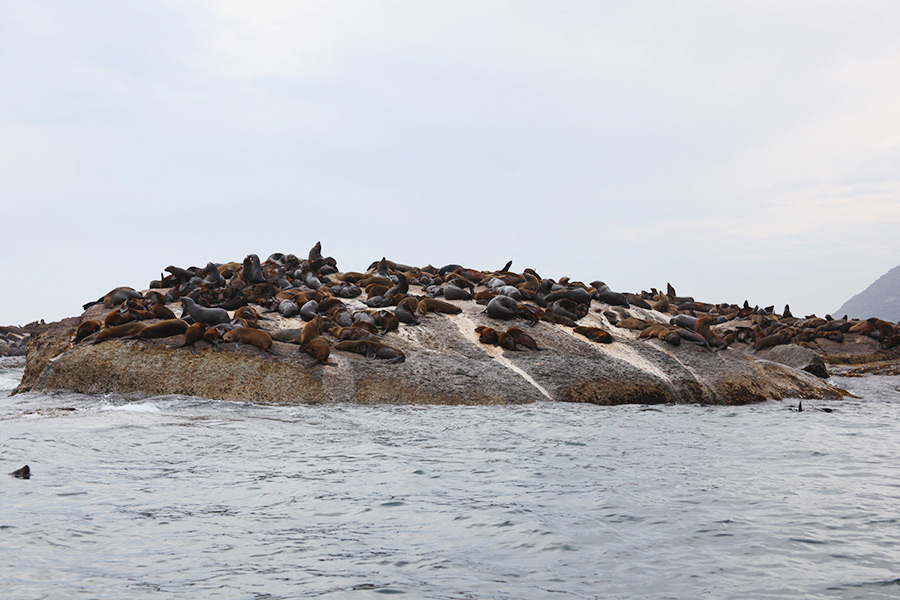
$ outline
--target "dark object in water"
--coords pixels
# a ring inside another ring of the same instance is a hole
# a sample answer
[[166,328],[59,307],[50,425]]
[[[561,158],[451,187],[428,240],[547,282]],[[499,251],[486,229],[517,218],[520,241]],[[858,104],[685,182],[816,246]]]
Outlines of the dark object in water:
[[27,464],[21,468],[10,473],[10,475],[17,478],[26,479],[30,479],[31,473],[29,466]]

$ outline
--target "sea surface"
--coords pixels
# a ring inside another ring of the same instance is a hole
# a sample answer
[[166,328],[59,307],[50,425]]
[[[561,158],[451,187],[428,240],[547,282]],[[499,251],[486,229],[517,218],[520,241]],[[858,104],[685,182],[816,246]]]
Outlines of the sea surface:
[[[0,597],[5,599],[142,598],[280,599],[285,598],[573,599],[594,598],[899,598],[900,590],[900,377],[835,378],[859,399],[803,402],[804,412],[790,411],[796,400],[737,407],[686,406],[606,407],[549,403],[484,407],[263,405],[174,396],[135,399],[118,395],[26,394],[8,397],[23,372],[12,363],[0,361]],[[33,472],[28,481],[5,475],[27,463]]]

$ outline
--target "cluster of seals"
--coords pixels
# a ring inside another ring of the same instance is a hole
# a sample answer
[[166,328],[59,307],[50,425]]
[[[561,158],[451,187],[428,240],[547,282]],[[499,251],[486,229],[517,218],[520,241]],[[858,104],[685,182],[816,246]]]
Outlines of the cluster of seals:
[[36,326],[44,324],[43,320],[30,323],[24,326],[0,326],[0,356],[24,356],[27,344]]
[[[307,354],[314,359],[308,366],[327,365],[332,349],[382,359],[391,364],[403,362],[406,354],[383,339],[384,335],[398,329],[401,318],[394,311],[383,309],[352,310],[345,301],[360,296],[363,290],[354,282],[358,279],[370,279],[367,284],[385,282],[388,294],[375,304],[391,307],[405,300],[409,314],[423,315],[428,312],[459,313],[459,307],[434,298],[409,296],[403,274],[388,272],[387,261],[365,274],[340,274],[335,259],[321,255],[321,244],[317,243],[303,260],[291,254],[273,254],[265,262],[252,253],[240,263],[208,263],[204,268],[167,266],[159,280],[151,282],[149,291],[142,293],[127,287],[116,288],[96,301],[85,304],[85,310],[97,305],[112,309],[101,318],[83,319],[76,331],[71,343],[101,343],[112,339],[151,340],[182,336],[184,342],[171,347],[187,348],[195,354],[208,345],[214,353],[230,343],[239,351],[245,346],[255,347],[262,355],[282,356],[275,348],[275,342],[294,344],[297,348],[294,354]],[[300,319],[302,327],[284,329],[270,326],[270,314],[276,312],[286,319]]]
[[[207,347],[216,352],[229,344],[241,352],[244,346],[284,359],[305,354],[314,359],[307,366],[328,365],[333,350],[395,364],[405,362],[406,355],[392,340],[401,327],[416,327],[434,314],[452,317],[462,311],[460,303],[478,303],[487,319],[505,323],[505,328],[482,326],[475,331],[480,341],[512,352],[523,348],[538,351],[538,343],[517,324],[570,328],[573,334],[598,344],[614,344],[616,334],[677,347],[684,344],[714,353],[737,343],[757,352],[790,342],[815,348],[817,339],[840,343],[847,336],[867,336],[887,350],[900,346],[900,332],[895,324],[877,319],[856,320],[792,316],[788,305],[780,316],[770,307],[699,302],[689,296],[679,296],[671,284],[663,291],[617,292],[599,279],[587,284],[564,277],[558,280],[543,277],[532,269],[514,273],[511,260],[499,271],[483,271],[456,265],[415,267],[383,259],[373,262],[365,272],[340,272],[334,257],[325,257],[318,242],[303,260],[292,254],[273,253],[264,261],[252,253],[239,262],[209,263],[204,267],[167,267],[146,293],[119,286],[85,308],[101,305],[109,312],[80,322],[72,344],[99,343],[112,339],[155,340],[180,336],[184,341],[174,346],[196,353]],[[296,345],[293,355],[278,351],[278,343]]]

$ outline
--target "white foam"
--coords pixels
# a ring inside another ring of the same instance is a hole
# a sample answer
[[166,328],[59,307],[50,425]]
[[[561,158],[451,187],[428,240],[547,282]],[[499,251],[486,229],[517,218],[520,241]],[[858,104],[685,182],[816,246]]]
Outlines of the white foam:
[[158,407],[152,403],[133,403],[116,406],[114,405],[107,405],[100,408],[100,410],[107,411],[119,411],[143,413],[156,413],[160,412]]

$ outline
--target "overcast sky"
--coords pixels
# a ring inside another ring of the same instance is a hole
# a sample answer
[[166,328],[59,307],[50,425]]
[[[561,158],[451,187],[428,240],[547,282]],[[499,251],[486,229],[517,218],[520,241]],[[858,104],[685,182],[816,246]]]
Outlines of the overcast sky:
[[361,270],[382,257],[414,265],[459,263],[478,269],[535,268],[543,277],[603,280],[616,290],[635,292],[672,283],[679,293],[712,302],[790,305],[795,314],[830,313],[900,261],[900,3],[884,2],[429,2],[20,2],[0,1],[0,173],[4,250],[0,325],[79,315],[83,304],[122,284],[144,289],[169,263],[184,267],[281,252],[302,255],[318,240],[343,270]]

